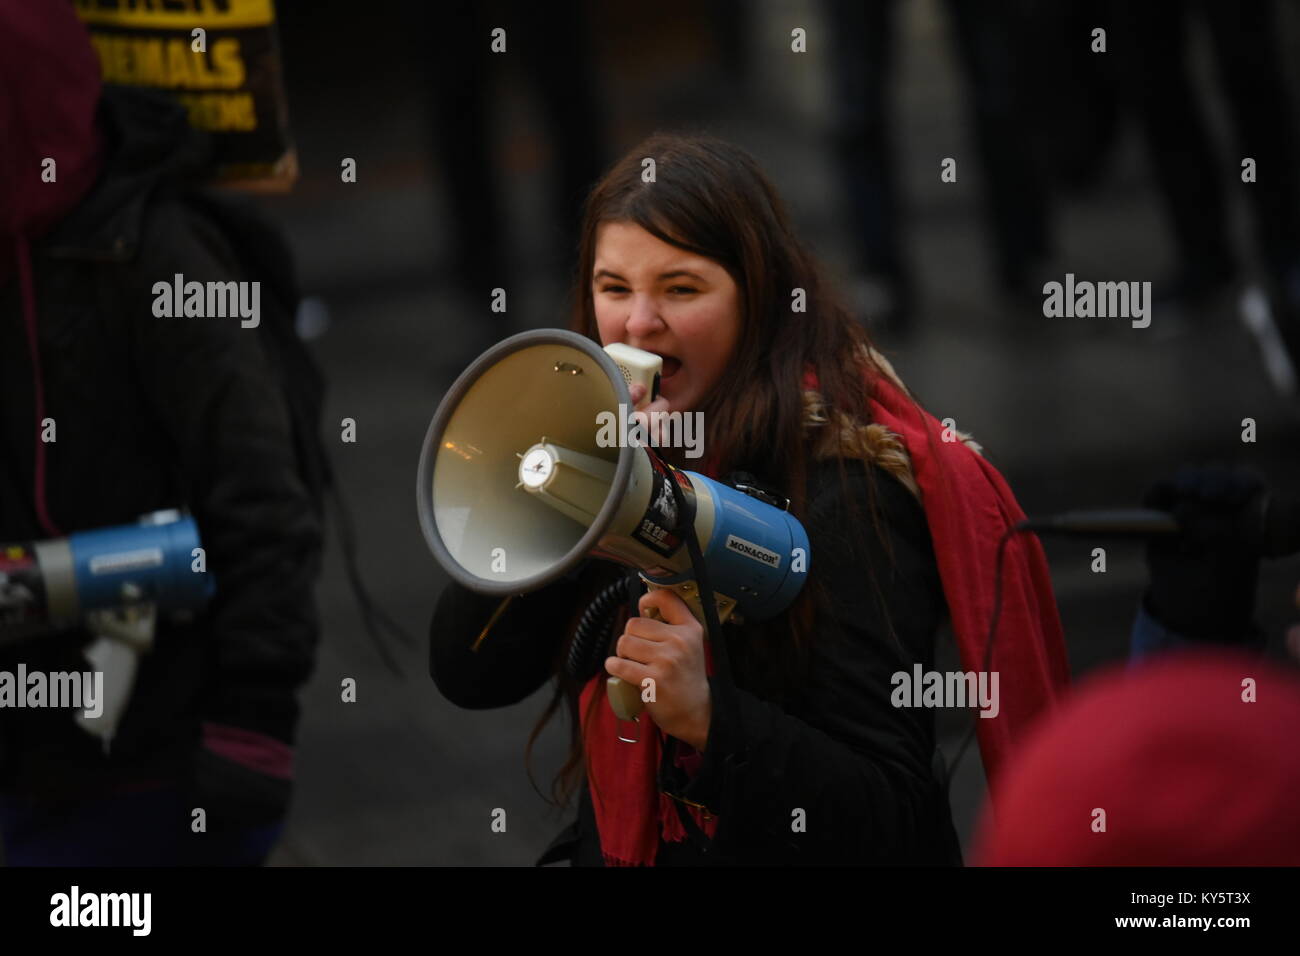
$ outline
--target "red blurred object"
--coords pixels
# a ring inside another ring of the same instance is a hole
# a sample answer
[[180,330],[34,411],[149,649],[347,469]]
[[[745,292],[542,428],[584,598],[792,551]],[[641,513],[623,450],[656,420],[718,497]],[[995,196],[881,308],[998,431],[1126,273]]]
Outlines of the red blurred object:
[[[987,805],[977,833],[972,864],[989,866],[1259,866],[1300,864],[1300,816],[1295,807],[1300,788],[1300,676],[1265,661],[1225,650],[1172,651],[1125,670],[1112,670],[1089,681],[1031,736],[992,789],[997,813]],[[1104,811],[1105,831],[1098,829],[1099,811]],[[1246,699],[1251,680],[1255,700]]]

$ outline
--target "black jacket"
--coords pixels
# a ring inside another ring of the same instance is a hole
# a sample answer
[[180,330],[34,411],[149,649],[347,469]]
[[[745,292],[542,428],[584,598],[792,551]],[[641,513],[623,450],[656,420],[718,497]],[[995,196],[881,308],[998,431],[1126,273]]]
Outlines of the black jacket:
[[[926,520],[919,502],[894,478],[876,467],[847,461],[848,495],[858,509],[856,519],[848,509],[835,462],[810,465],[808,505],[803,521],[812,546],[808,587],[813,589],[816,613],[811,649],[788,687],[763,686],[758,660],[781,640],[790,625],[784,616],[765,626],[729,624],[723,627],[735,674],[734,705],[721,707],[715,681],[714,708],[702,765],[693,780],[660,778],[667,790],[718,813],[719,828],[707,850],[694,843],[661,843],[656,864],[960,863],[960,851],[947,801],[938,778],[933,715],[929,710],[893,708],[891,675],[918,662],[932,669],[934,636],[947,611]],[[440,692],[463,708],[508,706],[534,693],[554,672],[570,636],[576,609],[610,565],[590,560],[580,571],[533,594],[517,598],[474,653],[468,648],[498,603],[453,584],[440,597],[431,628],[431,674]],[[575,865],[602,865],[589,787],[582,787],[578,819],[556,839],[542,861],[571,857]],[[868,515],[873,492],[893,555],[873,532]],[[898,642],[889,636],[882,607],[867,575],[873,566]],[[793,832],[794,809],[805,810],[806,831]]]
[[[48,510],[63,533],[125,523],[157,508],[186,507],[195,517],[217,590],[206,612],[190,625],[160,626],[154,650],[144,660],[133,697],[107,758],[96,741],[75,728],[67,711],[0,711],[0,785],[7,791],[50,795],[80,793],[143,778],[177,779],[190,773],[203,720],[238,727],[291,744],[298,719],[297,690],[310,674],[319,629],[312,591],[322,555],[322,515],[301,451],[308,436],[294,415],[277,338],[291,327],[297,298],[287,251],[275,231],[241,206],[192,189],[206,158],[206,139],[188,128],[183,110],[162,98],[108,93],[99,108],[109,144],[106,163],[92,192],[32,249],[32,270],[47,415],[56,421],[57,441],[46,446]],[[0,283],[0,542],[46,538],[36,519],[33,496],[34,428],[33,371],[25,338],[18,282]],[[243,329],[238,318],[155,318],[152,285],[178,273],[197,281],[260,280],[261,325]],[[86,669],[79,652],[90,636],[78,630],[0,648],[0,669],[24,661],[29,670]]]

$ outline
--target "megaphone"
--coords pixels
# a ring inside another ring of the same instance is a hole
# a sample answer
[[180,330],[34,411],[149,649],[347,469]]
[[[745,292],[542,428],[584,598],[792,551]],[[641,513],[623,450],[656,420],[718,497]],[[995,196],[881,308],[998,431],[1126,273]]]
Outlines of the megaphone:
[[140,657],[151,649],[158,617],[184,619],[200,612],[210,599],[215,586],[202,555],[197,526],[192,517],[169,508],[142,516],[137,523],[77,532],[64,537],[33,542],[0,542],[0,644],[37,638],[82,623],[97,637],[84,653],[89,664],[106,675],[102,713],[93,719],[78,714],[77,723],[109,745],[131,695]]
[[[562,329],[543,329],[514,335],[484,352],[456,380],[439,405],[428,430],[418,466],[417,501],[421,529],[436,560],[456,582],[477,593],[505,598],[536,590],[561,577],[589,555],[637,568],[646,585],[674,589],[702,622],[708,621],[703,602],[711,596],[719,623],[731,617],[760,622],[782,613],[800,593],[812,560],[806,531],[791,514],[756,495],[669,465],[636,437],[636,430],[610,429],[610,416],[631,414],[630,383],[657,367],[658,356],[620,345],[610,347],[619,360],[584,336]],[[611,676],[606,689],[618,718],[634,721],[643,706],[640,690]],[[701,595],[687,542],[694,533],[713,594]],[[611,432],[633,438],[610,442]]]
[[163,616],[185,616],[201,610],[215,590],[211,575],[195,566],[200,542],[194,518],[171,509],[145,514],[136,523],[78,532],[65,537],[40,541],[0,543],[0,643],[23,640],[79,624],[87,615],[147,605]]

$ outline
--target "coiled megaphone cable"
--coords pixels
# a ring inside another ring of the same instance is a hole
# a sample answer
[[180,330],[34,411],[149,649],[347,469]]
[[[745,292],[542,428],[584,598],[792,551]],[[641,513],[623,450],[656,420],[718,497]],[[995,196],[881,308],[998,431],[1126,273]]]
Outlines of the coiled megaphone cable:
[[[1075,511],[1037,518],[1026,518],[1009,527],[1000,538],[995,561],[994,604],[990,620],[983,665],[984,674],[991,673],[995,637],[1003,601],[1003,575],[1006,546],[1013,536],[1022,532],[1047,533],[1071,536],[1130,536],[1147,537],[1153,535],[1176,533],[1180,527],[1169,513],[1152,509],[1113,509],[1096,511]],[[954,776],[976,733],[977,723],[972,723],[956,755],[946,769],[944,785],[945,795],[949,793]]]
[[[1053,515],[1025,519],[1008,528],[999,542],[995,567],[995,599],[989,627],[984,664],[985,673],[990,672],[996,629],[1002,605],[1003,558],[1007,542],[1016,534],[1027,531],[1039,534],[1097,537],[1101,536],[1146,538],[1179,533],[1182,529],[1171,513],[1154,509],[1108,509],[1064,512]],[[1300,505],[1296,496],[1278,495],[1264,492],[1243,520],[1264,557],[1281,557],[1300,549]],[[973,723],[956,755],[946,769],[945,794],[949,791],[954,774],[974,737],[977,724]]]

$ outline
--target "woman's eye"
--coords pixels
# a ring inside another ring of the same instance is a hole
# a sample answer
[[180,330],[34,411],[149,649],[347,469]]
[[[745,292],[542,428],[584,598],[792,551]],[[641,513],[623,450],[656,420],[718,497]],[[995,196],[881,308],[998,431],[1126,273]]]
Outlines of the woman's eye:
[[[698,294],[699,290],[693,287],[680,285],[667,288],[668,293],[674,295],[687,295]],[[630,291],[626,286],[614,284],[610,284],[599,288],[600,293],[613,294],[623,294]]]

